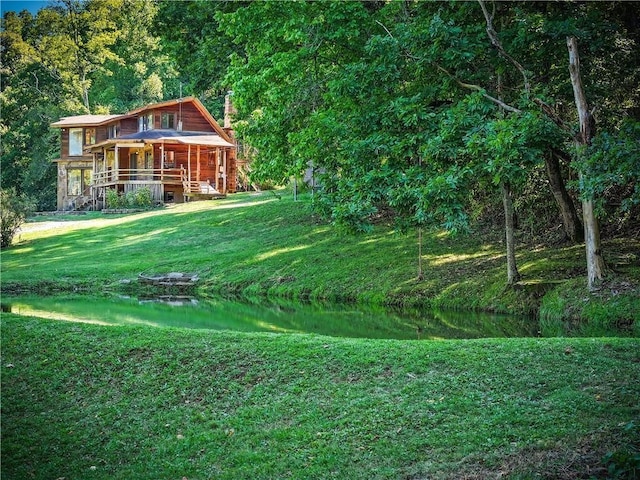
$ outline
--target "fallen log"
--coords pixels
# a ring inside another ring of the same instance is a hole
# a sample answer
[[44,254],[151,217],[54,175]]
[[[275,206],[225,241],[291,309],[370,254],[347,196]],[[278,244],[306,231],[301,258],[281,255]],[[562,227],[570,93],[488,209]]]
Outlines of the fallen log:
[[198,275],[194,274],[177,272],[171,272],[171,273],[160,275],[150,275],[138,274],[138,282],[142,284],[158,286],[193,286],[199,279]]

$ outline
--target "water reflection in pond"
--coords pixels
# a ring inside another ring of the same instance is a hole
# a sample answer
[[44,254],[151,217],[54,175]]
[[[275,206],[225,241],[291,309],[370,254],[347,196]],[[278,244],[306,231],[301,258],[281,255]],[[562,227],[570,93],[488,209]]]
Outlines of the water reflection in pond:
[[305,304],[290,302],[271,302],[251,303],[247,301],[223,299],[197,299],[186,297],[168,297],[152,299],[140,299],[117,297],[95,297],[79,296],[47,297],[29,296],[3,299],[3,310],[20,315],[108,325],[138,325],[252,332],[309,333],[339,337],[403,339],[437,339],[503,337],[528,337],[538,335],[538,322],[530,318],[465,312],[439,311],[396,311],[380,308],[357,305]]

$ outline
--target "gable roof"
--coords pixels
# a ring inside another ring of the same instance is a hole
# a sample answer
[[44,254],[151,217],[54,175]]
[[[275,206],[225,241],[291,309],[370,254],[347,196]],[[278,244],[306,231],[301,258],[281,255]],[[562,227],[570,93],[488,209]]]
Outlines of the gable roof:
[[184,98],[169,100],[153,104],[146,105],[130,111],[125,114],[117,115],[83,115],[64,117],[57,122],[51,124],[51,126],[56,128],[90,126],[97,126],[105,124],[118,119],[128,118],[133,117],[145,111],[176,105],[183,103],[192,103],[219,136],[223,138],[226,142],[233,143],[232,139],[229,135],[218,123],[199,100],[194,97],[190,96]]
[[188,103],[197,99],[194,97],[190,96],[177,99],[168,100],[152,104],[148,104],[129,111],[128,114],[131,115],[136,115],[147,110],[151,110],[171,106],[178,105],[181,103]]

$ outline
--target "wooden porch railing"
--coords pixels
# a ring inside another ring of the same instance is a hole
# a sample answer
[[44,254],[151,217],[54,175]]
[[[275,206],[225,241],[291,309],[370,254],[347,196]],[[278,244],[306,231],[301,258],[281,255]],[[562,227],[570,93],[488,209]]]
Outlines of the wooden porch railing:
[[211,185],[208,181],[195,181],[189,178],[188,172],[182,166],[181,173],[184,195],[188,197],[189,196],[195,194],[203,195],[207,195],[215,197],[221,196],[225,196]]
[[183,166],[181,169],[181,179],[182,181],[184,194],[188,195],[190,193],[199,191],[199,182],[190,179],[187,171]]
[[93,186],[104,186],[121,182],[130,182],[134,181],[147,182],[170,183],[181,183],[183,176],[181,170],[173,168],[174,169],[123,169],[94,172],[93,181]]
[[167,169],[123,169],[94,172],[92,186],[96,188],[119,184],[139,184],[182,184],[185,195],[196,195],[225,196],[207,181],[195,180],[189,176],[189,172],[183,167],[179,168]]

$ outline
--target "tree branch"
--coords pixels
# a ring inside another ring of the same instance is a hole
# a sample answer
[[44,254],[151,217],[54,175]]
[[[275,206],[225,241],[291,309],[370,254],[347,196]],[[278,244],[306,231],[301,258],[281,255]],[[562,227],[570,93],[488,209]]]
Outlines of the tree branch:
[[573,135],[573,129],[561,118],[553,107],[548,104],[538,97],[533,97],[532,101],[539,106],[542,110],[545,115],[549,118],[558,126],[563,130]]
[[527,94],[530,94],[531,88],[527,73],[523,66],[520,63],[507,53],[499,39],[496,31],[493,26],[493,18],[495,11],[490,15],[483,0],[478,0],[484,15],[487,25],[486,30],[493,46],[498,50],[501,55],[516,67],[523,77],[524,81],[524,87]]
[[479,85],[471,84],[463,82],[456,77],[444,68],[437,64],[433,63],[434,66],[440,71],[444,73],[454,80],[460,87],[480,92],[484,97],[505,110],[514,113],[523,113],[520,109],[507,104],[501,100],[490,95]]
[[[485,89],[478,85],[466,83],[457,78],[457,77],[437,63],[432,61],[426,61],[430,64],[456,82],[459,86],[463,88],[480,92],[484,97],[505,110],[514,113],[521,113],[521,110],[505,103],[499,99],[492,96],[486,93]],[[418,61],[424,61],[424,59],[416,56],[403,47],[402,48],[408,58]],[[395,40],[395,38],[388,28],[378,20],[376,21],[386,32],[389,37]]]
[[[525,83],[525,90],[529,96],[531,87],[526,71],[522,65],[506,53],[500,42],[492,25],[493,19],[495,15],[495,4],[492,14],[489,13],[483,0],[478,0],[484,13],[487,24],[487,31],[493,44],[500,52],[506,58],[513,63],[523,76]],[[513,113],[522,113],[522,111],[489,94],[481,86],[464,82],[446,69],[437,63],[432,61],[426,61],[430,64],[456,82],[462,88],[479,92],[483,95],[483,97],[507,111]],[[563,130],[573,135],[573,129],[561,118],[553,107],[538,97],[534,97],[530,100],[538,105],[546,116],[550,119]],[[403,47],[401,47],[406,57],[416,61],[425,61],[425,59],[418,57]],[[396,40],[390,30],[382,22],[375,20],[382,27],[390,38]]]

